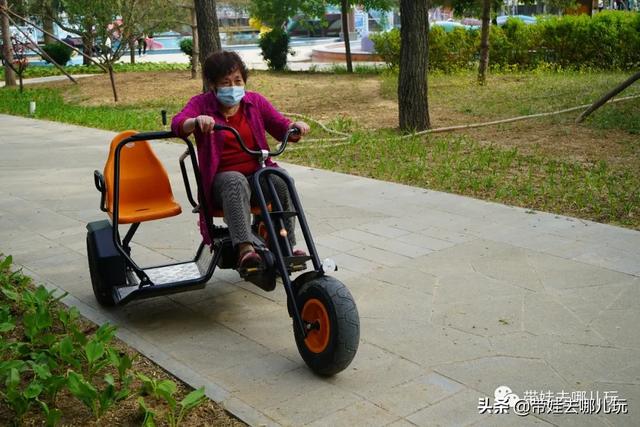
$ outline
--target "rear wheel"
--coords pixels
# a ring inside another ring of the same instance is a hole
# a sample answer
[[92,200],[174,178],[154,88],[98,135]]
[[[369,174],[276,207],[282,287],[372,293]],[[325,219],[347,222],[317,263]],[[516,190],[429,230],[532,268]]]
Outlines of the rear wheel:
[[296,294],[296,304],[301,313],[302,320],[308,332],[306,338],[294,321],[294,333],[298,349],[304,361],[315,373],[325,376],[331,376],[345,369],[351,362],[355,356],[359,343],[359,318],[357,308],[351,294],[344,284],[334,278],[327,276],[322,276],[306,283],[300,287]]
[[105,268],[101,268],[100,259],[97,255],[95,245],[88,233],[87,238],[87,254],[92,286],[95,298],[102,306],[114,306],[116,303],[113,293],[115,284],[111,282],[110,278],[101,273],[105,270]]

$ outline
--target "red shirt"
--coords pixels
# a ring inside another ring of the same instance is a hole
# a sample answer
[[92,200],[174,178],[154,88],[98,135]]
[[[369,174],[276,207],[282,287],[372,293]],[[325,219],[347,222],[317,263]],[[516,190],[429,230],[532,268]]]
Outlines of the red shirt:
[[[224,144],[219,168],[218,172],[235,171],[248,175],[252,175],[259,167],[257,158],[245,152],[242,148],[234,135],[228,131],[224,131]],[[243,111],[243,107],[240,107],[237,113],[227,118],[225,125],[235,128],[239,133],[248,148],[256,150],[260,150],[254,139],[248,122]]]

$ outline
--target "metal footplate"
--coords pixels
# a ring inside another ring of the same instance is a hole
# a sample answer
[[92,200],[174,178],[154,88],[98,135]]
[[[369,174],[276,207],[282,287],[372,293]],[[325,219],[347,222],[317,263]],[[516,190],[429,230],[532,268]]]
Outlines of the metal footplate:
[[307,270],[307,264],[305,263],[313,258],[310,256],[292,256],[288,257],[285,257],[285,264],[290,272],[297,272]]
[[153,284],[157,286],[169,283],[173,283],[181,281],[186,281],[195,280],[202,276],[197,263],[193,262],[188,262],[188,263],[145,269],[144,270]]
[[114,288],[114,295],[119,304],[123,304],[133,299],[146,298],[204,288],[207,281],[208,269],[211,268],[212,260],[214,254],[205,246],[199,249],[197,259],[194,261],[155,267],[151,267],[143,269],[144,273],[148,276],[151,282],[150,285],[142,286],[139,278],[132,269],[127,269],[127,285],[120,287]]
[[[284,257],[288,272],[296,272],[303,271],[307,269],[307,261],[311,260],[311,256],[292,256],[288,257]],[[241,277],[246,280],[251,281],[250,279],[254,276],[259,275],[270,269],[266,266],[261,267],[251,268],[238,268],[237,270]],[[265,260],[266,256],[265,251],[260,254]]]

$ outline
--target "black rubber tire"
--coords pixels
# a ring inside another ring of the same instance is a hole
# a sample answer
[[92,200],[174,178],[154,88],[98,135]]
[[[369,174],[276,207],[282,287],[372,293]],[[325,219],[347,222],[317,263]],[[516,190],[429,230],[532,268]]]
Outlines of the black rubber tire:
[[99,261],[96,255],[94,246],[91,242],[89,235],[87,235],[86,244],[87,242],[87,255],[93,292],[95,297],[99,304],[106,307],[111,307],[117,305],[113,295],[114,284],[108,282],[108,280],[100,275],[100,269],[98,265]]
[[312,352],[307,346],[304,338],[295,321],[293,325],[295,339],[300,355],[313,372],[322,376],[331,376],[344,370],[351,362],[355,356],[359,345],[360,330],[359,317],[355,301],[346,286],[338,280],[329,276],[323,276],[305,283],[297,290],[296,297],[297,308],[301,311],[308,300],[314,298],[322,303],[328,314],[330,325],[330,335],[326,349],[319,353]]

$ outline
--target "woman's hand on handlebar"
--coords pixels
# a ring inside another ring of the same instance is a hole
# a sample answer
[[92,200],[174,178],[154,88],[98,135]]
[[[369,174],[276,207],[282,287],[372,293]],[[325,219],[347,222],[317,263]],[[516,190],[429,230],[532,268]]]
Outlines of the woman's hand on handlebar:
[[299,130],[299,133],[290,134],[289,141],[294,142],[298,142],[301,138],[303,136],[309,133],[310,131],[310,126],[304,122],[300,121],[298,122],[294,122],[289,125],[289,129],[296,128]]
[[195,129],[199,129],[203,133],[209,133],[213,132],[214,128],[215,122],[213,118],[207,115],[198,115],[200,116],[186,120],[183,125],[183,129],[186,134],[192,133]]
[[202,133],[209,133],[213,132],[215,123],[214,119],[210,116],[204,115],[200,115],[195,118],[196,123],[196,128],[199,128]]

